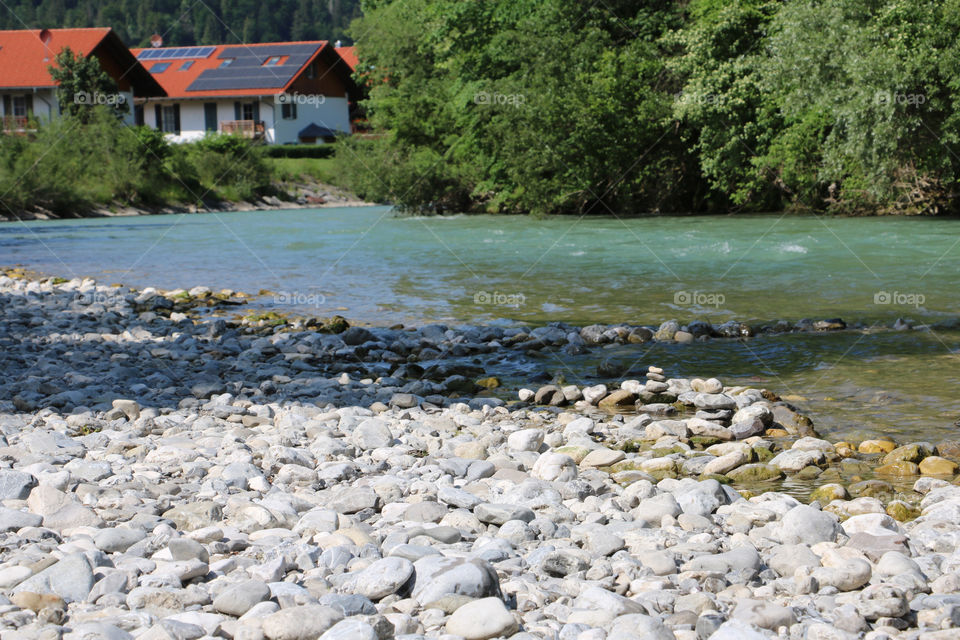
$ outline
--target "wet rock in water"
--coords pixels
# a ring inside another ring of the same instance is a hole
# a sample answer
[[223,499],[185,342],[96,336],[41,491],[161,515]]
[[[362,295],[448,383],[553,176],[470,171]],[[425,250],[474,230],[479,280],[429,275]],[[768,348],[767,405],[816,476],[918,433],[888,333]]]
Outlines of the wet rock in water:
[[598,406],[602,409],[614,411],[621,409],[632,407],[636,398],[636,394],[632,392],[622,389],[614,391],[599,401]]

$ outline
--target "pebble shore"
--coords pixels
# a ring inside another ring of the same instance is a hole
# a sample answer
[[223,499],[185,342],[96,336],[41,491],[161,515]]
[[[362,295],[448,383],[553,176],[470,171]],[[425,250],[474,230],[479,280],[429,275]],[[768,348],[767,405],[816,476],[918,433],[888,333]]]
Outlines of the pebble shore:
[[[960,492],[956,442],[828,442],[801,411],[769,390],[727,385],[717,378],[676,378],[653,366],[639,379],[587,386],[546,384],[495,394],[497,360],[524,349],[588,346],[590,330],[421,327],[417,329],[348,327],[343,319],[278,326],[268,317],[235,323],[215,314],[243,301],[234,292],[133,290],[82,280],[35,279],[12,273],[0,282],[0,638],[58,640],[316,640],[548,638],[557,640],[960,639]],[[783,487],[801,481],[815,488],[801,496]]]

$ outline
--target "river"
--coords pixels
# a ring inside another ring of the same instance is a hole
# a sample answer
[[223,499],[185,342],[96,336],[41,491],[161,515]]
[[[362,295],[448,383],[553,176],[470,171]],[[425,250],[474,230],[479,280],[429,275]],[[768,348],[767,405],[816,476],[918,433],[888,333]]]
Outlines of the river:
[[[512,216],[397,217],[387,207],[363,207],[0,223],[0,265],[16,264],[64,277],[85,276],[137,286],[230,288],[261,295],[255,305],[318,315],[342,314],[351,320],[371,324],[477,323],[542,324],[548,322],[658,324],[665,320],[722,322],[735,319],[753,324],[841,317],[853,329],[830,334],[794,333],[690,344],[623,345],[574,357],[559,353],[501,362],[497,372],[515,387],[536,373],[589,384],[602,380],[596,366],[609,360],[629,373],[654,363],[677,375],[716,375],[794,395],[825,436],[857,438],[884,432],[899,439],[941,440],[955,435],[960,414],[960,330],[957,286],[960,269],[960,219],[830,218],[811,216],[710,216],[635,218],[537,218]],[[892,330],[901,317],[920,329]]]

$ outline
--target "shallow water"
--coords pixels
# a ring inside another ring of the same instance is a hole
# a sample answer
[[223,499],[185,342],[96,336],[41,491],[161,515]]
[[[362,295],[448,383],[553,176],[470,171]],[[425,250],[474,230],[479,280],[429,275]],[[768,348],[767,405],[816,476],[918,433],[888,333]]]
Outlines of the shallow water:
[[[444,322],[451,324],[495,321],[537,324],[548,322],[657,324],[665,319],[764,322],[835,317],[878,329],[825,334],[793,334],[690,345],[624,345],[575,357],[547,353],[531,361],[506,361],[498,366],[514,387],[534,373],[563,374],[568,381],[597,382],[596,366],[606,358],[636,372],[653,363],[678,376],[715,375],[796,396],[823,434],[853,438],[885,432],[900,439],[940,440],[957,436],[960,330],[956,329],[958,269],[960,265],[960,220],[888,218],[833,219],[810,216],[724,216],[672,218],[551,218],[468,216],[445,218],[397,218],[386,207],[366,207],[11,223],[0,224],[0,264],[15,264],[66,277],[85,275],[136,286],[232,288],[252,293],[270,289],[256,304],[318,315],[340,313],[352,320],[376,324]],[[901,317],[934,325],[934,329],[907,331],[879,330]]]

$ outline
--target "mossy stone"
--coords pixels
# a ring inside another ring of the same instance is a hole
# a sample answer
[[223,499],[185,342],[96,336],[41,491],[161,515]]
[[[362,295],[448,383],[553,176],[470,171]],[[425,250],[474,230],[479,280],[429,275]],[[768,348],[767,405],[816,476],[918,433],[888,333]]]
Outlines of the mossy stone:
[[901,500],[895,500],[890,503],[885,510],[887,514],[899,522],[905,522],[914,519],[920,515],[920,511],[913,506]]
[[824,505],[828,504],[834,500],[845,500],[849,499],[849,495],[846,489],[841,485],[837,483],[829,483],[819,487],[810,493],[810,498],[811,502],[815,500]]
[[741,466],[730,471],[726,475],[733,481],[739,483],[744,483],[759,482],[779,479],[783,477],[782,471],[776,467],[765,463],[754,463]]
[[712,436],[707,436],[697,435],[689,438],[690,443],[698,448],[702,448],[704,449],[724,441],[720,440],[722,439]]
[[880,499],[894,494],[894,488],[890,483],[880,480],[866,480],[852,484],[848,488],[849,493],[856,497],[874,497]]
[[882,463],[885,465],[903,461],[905,462],[918,463],[924,458],[933,454],[933,448],[923,443],[911,443],[897,448],[886,454],[882,459]]

